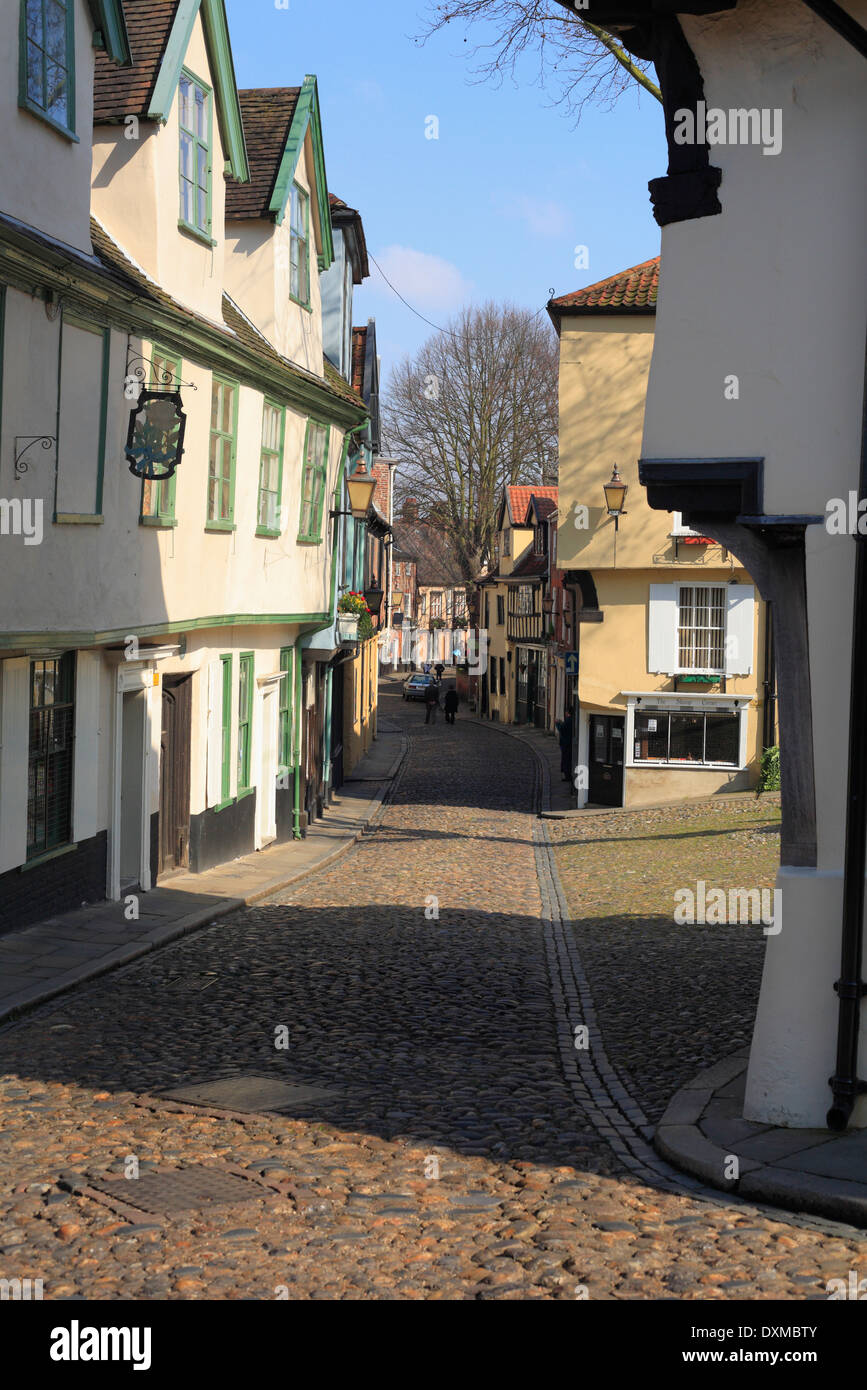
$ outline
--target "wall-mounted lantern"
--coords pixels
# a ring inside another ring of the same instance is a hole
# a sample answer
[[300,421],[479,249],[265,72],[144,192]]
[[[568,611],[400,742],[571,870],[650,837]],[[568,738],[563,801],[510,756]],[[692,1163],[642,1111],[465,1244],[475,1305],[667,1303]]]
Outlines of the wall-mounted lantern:
[[549,593],[544,596],[542,600],[542,610],[545,615],[550,617],[553,613],[554,609],[554,599],[553,595]]
[[376,477],[366,472],[364,462],[360,460],[355,472],[347,478],[347,487],[350,507],[353,518],[357,521],[365,521],[373,501],[377,483]]
[[618,529],[620,516],[626,515],[625,508],[625,500],[628,488],[620,476],[618,466],[615,462],[611,479],[603,488],[608,515],[614,517],[616,530]]
[[186,421],[180,392],[142,390],[135,408],[131,413],[125,454],[132,474],[145,480],[161,481],[172,477],[183,456]]
[[372,616],[377,619],[380,615],[384,592],[378,584],[374,583],[369,588],[365,588],[364,593],[364,597]]

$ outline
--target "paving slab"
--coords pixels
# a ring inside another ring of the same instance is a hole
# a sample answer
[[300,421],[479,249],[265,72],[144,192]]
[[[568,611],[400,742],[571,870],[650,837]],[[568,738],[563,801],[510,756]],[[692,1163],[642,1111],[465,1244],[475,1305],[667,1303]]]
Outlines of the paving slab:
[[[746,1063],[742,1053],[707,1070],[676,1093],[653,1139],[657,1151],[677,1168],[700,1177],[712,1187],[732,1191],[745,1198],[867,1228],[867,1130],[839,1134],[817,1129],[802,1130],[762,1125],[742,1118]],[[735,1156],[738,1161],[738,1178],[725,1179],[725,1157]],[[709,1094],[699,1086],[711,1077],[717,1084],[699,1112],[698,1101]],[[669,1123],[669,1115],[676,1119],[686,1117],[683,1123]]]

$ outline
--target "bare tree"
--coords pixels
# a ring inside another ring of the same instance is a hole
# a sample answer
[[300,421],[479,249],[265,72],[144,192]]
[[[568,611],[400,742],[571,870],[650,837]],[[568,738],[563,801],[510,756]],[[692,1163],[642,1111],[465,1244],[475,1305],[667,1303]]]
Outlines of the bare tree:
[[651,65],[635,57],[611,34],[583,17],[583,11],[570,7],[565,0],[431,0],[429,25],[417,41],[423,43],[455,21],[471,29],[487,22],[494,37],[470,50],[473,58],[480,59],[475,70],[479,81],[493,80],[500,84],[506,75],[514,77],[516,66],[524,56],[536,52],[538,64],[537,82],[553,94],[553,104],[562,106],[577,123],[585,104],[595,104],[609,110],[625,91],[637,84],[661,102],[661,93],[651,74]]
[[475,577],[492,549],[496,504],[504,484],[556,482],[558,422],[558,342],[546,319],[515,306],[490,303],[465,309],[441,332],[431,337],[412,359],[407,358],[394,369],[386,397],[384,421],[389,453],[402,461],[397,476],[396,500],[416,499],[421,519],[442,527],[467,581]]

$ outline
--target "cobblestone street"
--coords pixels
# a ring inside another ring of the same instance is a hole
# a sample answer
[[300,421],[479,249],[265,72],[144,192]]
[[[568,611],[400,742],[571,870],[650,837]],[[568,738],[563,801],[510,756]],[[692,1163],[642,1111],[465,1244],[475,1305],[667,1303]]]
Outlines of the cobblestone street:
[[[533,751],[499,729],[466,719],[425,727],[422,706],[402,703],[393,683],[384,685],[380,711],[403,727],[410,743],[403,771],[375,829],[346,856],[294,888],[63,997],[1,1030],[0,1277],[43,1279],[46,1298],[129,1299],[522,1299],[827,1299],[826,1281],[867,1272],[867,1243],[857,1230],[747,1205],[679,1178],[650,1149],[651,1127],[678,1086],[747,1043],[761,972],[761,927],[674,928],[672,885],[773,883],[778,807],[754,800],[542,823],[533,812],[537,772]],[[274,1192],[231,1206],[140,1219],[77,1193],[73,1174],[126,1173],[125,1200],[135,1207],[133,1175],[192,1164],[231,1165],[266,1175]],[[303,1087],[281,1113],[226,1114],[162,1099],[171,1090],[251,1075]],[[582,1020],[593,1026],[587,1068],[577,1066],[570,1032]]]

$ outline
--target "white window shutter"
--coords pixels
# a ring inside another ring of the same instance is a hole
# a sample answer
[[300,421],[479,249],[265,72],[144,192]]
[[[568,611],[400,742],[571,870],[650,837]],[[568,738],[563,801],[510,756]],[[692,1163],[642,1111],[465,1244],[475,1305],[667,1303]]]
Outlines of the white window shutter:
[[755,591],[753,585],[738,584],[727,587],[726,639],[725,646],[725,676],[745,676],[753,673]]
[[208,806],[212,808],[220,804],[222,793],[222,721],[223,665],[219,659],[208,664],[208,712],[207,735],[207,796]]
[[678,670],[678,644],[677,637],[678,615],[678,585],[651,584],[650,589],[648,644],[648,672],[670,675]]

